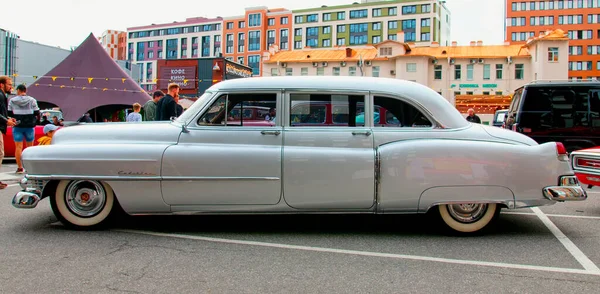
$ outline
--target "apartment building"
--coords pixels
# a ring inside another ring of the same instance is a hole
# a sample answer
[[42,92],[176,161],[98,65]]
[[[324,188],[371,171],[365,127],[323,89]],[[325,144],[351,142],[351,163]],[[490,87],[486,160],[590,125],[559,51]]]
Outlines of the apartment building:
[[0,75],[12,75],[17,73],[17,41],[20,37],[18,35],[9,31],[0,28]]
[[[107,52],[111,58],[115,60],[124,60],[125,51],[124,50],[126,41],[125,40],[126,36],[126,32],[119,31],[115,30],[105,30],[99,38],[100,43]],[[122,59],[119,57],[123,57]]]
[[[453,41],[450,46],[441,46],[436,41],[426,47],[393,40],[389,40],[373,45],[320,49],[306,48],[301,50],[283,51],[272,50],[264,56],[265,72],[272,76],[303,76],[310,75],[323,76],[327,75],[338,76],[367,76],[393,78],[408,80],[426,85],[439,93],[452,103],[457,95],[509,95],[517,88],[534,80],[567,79],[567,72],[569,39],[567,33],[560,30],[546,32],[542,35],[531,39],[525,45],[485,45],[480,41],[471,43],[467,46],[459,46]],[[397,35],[398,40],[406,36],[402,32]]]
[[264,7],[251,7],[245,9],[245,14],[241,16],[224,17],[223,22],[224,27],[223,33],[225,40],[223,51],[224,51],[224,57],[228,60],[251,67],[254,76],[262,76],[261,56],[267,51],[270,46],[274,45],[283,50],[288,50],[290,47],[290,34],[292,26],[291,18],[292,12],[283,8],[271,9]]
[[[377,44],[387,40],[414,43],[424,46],[437,42],[443,45],[448,45],[450,33],[450,13],[445,5],[445,1],[433,0],[398,0],[394,1],[362,1],[362,3],[354,2],[353,4],[328,7],[324,5],[318,8],[293,10],[294,29],[293,36],[293,49],[314,48],[331,48],[337,46],[357,46],[369,44]],[[397,40],[397,32],[404,32],[404,40]]]
[[195,18],[188,18],[182,22],[175,22],[163,24],[154,24],[146,26],[127,28],[127,60],[142,65],[142,88],[148,91],[152,91],[156,89],[156,81],[157,59],[181,59],[207,57],[215,57],[221,55],[222,30],[223,20],[219,17],[210,19],[208,18],[199,17]]
[[551,29],[561,29],[567,33],[570,40],[569,44],[568,77],[574,80],[578,80],[594,78],[600,78],[600,0],[570,0],[548,1],[530,1],[506,0],[505,14],[506,18],[505,29],[505,35],[506,41],[512,44],[523,44],[529,39]]

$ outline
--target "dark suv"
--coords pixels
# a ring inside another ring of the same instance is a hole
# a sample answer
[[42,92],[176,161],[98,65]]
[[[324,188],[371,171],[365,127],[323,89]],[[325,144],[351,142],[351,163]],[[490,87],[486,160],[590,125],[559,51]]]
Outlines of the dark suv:
[[581,149],[600,145],[600,82],[596,81],[544,82],[537,81],[528,84],[516,90],[509,109],[505,123],[505,128],[525,134],[541,144],[554,141],[563,143],[569,152]]

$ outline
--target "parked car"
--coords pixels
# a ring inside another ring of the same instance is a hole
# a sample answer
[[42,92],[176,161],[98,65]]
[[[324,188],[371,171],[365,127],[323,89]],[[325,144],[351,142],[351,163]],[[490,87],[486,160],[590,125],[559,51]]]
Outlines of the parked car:
[[[6,134],[3,134],[5,158],[10,159],[15,158],[15,146],[12,131],[12,127],[8,127]],[[45,115],[49,115],[50,121],[51,121],[53,116],[57,116],[58,120],[62,118],[62,112],[55,110],[41,110],[40,112],[41,116]],[[37,145],[37,141],[40,137],[44,136],[43,129],[43,125],[37,125],[34,130],[34,145]],[[23,148],[26,149],[27,147],[24,143]]]
[[571,153],[571,161],[572,167],[578,179],[581,184],[586,185],[590,188],[594,186],[600,186],[600,146],[596,146],[596,147],[580,150]]
[[505,119],[507,115],[508,111],[507,109],[502,109],[504,110],[497,110],[494,115],[493,123],[493,126],[498,127],[503,127],[505,122]]
[[[353,213],[387,214],[430,213],[437,216],[454,232],[471,233],[485,229],[502,210],[554,204],[558,202],[584,200],[588,196],[576,180],[563,144],[554,142],[539,144],[525,135],[495,127],[468,123],[448,101],[428,87],[412,82],[394,79],[363,77],[321,77],[262,77],[224,81],[209,88],[200,99],[178,118],[169,122],[123,123],[71,126],[57,131],[51,145],[28,148],[23,156],[27,174],[21,183],[23,190],[14,196],[12,203],[16,208],[34,208],[42,198],[48,198],[56,217],[68,227],[88,228],[106,225],[118,210],[132,215],[194,213],[212,214]],[[255,105],[274,102],[278,113],[273,125],[253,126],[223,124],[231,110],[241,104]],[[308,109],[339,104],[337,125],[295,125],[293,106],[309,102]],[[395,126],[372,124],[378,106],[390,111],[399,123]],[[363,123],[356,123],[361,104],[364,108]]]
[[562,142],[569,152],[600,145],[600,81],[584,81],[552,82],[536,81],[528,84],[516,90],[511,102],[505,127],[529,136],[539,143],[552,142]]

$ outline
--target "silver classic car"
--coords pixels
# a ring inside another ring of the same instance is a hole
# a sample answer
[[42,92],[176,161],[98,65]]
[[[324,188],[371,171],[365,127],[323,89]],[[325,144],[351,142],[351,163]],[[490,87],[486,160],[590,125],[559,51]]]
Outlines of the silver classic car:
[[[17,208],[34,208],[42,198],[48,198],[58,219],[68,227],[91,228],[107,224],[116,212],[123,211],[130,215],[151,214],[239,214],[360,213],[383,214],[431,213],[450,229],[460,233],[472,233],[483,229],[497,217],[500,210],[549,205],[564,201],[586,200],[587,196],[574,175],[564,146],[558,142],[540,144],[517,132],[467,122],[449,102],[430,88],[416,83],[394,79],[358,77],[267,77],[230,80],[214,85],[182,115],[167,122],[118,123],[75,125],[57,131],[51,145],[28,148],[22,153],[27,174],[21,183],[23,190],[14,196],[12,203]],[[246,110],[265,109],[262,114],[242,115]]]

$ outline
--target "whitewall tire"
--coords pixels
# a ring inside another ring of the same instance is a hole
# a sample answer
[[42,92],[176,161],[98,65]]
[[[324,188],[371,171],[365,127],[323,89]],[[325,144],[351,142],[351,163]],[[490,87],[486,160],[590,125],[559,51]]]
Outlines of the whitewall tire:
[[62,223],[69,227],[84,229],[87,228],[95,228],[104,225],[108,220],[115,205],[115,199],[113,191],[110,186],[103,182],[87,180],[63,180],[58,183],[55,195],[51,199],[51,205],[55,215]]
[[438,206],[441,219],[450,229],[460,233],[474,233],[483,229],[495,219],[499,211],[500,207],[494,203],[474,203],[472,204],[456,204],[440,205]]

